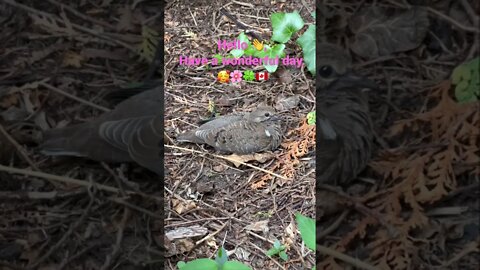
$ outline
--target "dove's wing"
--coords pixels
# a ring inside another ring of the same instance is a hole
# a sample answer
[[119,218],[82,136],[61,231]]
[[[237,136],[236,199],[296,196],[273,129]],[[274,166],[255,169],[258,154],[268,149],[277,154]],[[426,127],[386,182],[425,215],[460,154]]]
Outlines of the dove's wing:
[[163,175],[163,166],[159,156],[163,150],[163,131],[162,133],[163,122],[159,114],[152,119],[135,131],[129,143],[128,150],[132,159],[141,165],[155,172],[159,175]]
[[209,133],[205,140],[208,144],[216,148],[217,150],[242,154],[246,154],[258,152],[272,148],[272,144],[278,146],[281,134],[275,129],[268,130],[264,124],[251,122],[243,120],[232,123]]
[[224,116],[217,117],[194,130],[188,131],[184,133],[177,136],[177,141],[182,142],[205,143],[207,142],[205,140],[209,138],[212,134],[216,133],[218,129],[225,127],[235,122],[242,120],[244,116],[242,115],[226,115]]
[[150,116],[131,118],[115,121],[109,121],[102,124],[99,129],[99,135],[111,145],[124,151],[128,151],[132,159],[141,165],[159,174],[163,172],[160,160],[160,156],[163,145],[163,136],[161,131],[162,125],[160,117],[158,116]]
[[368,113],[368,102],[360,95],[356,94],[352,94],[354,90],[340,88],[330,92],[320,92],[321,97],[319,105],[320,127],[319,137],[320,143],[318,148],[317,161],[320,166],[320,181],[325,182],[331,182],[335,181],[344,182],[356,177],[356,176],[366,165],[370,157],[372,136],[372,127],[370,117]]
[[100,137],[113,146],[119,149],[124,151],[128,151],[128,146],[130,141],[132,137],[139,128],[147,124],[154,117],[150,116],[141,117],[129,118],[124,119],[115,121],[108,121],[101,124],[99,128],[99,133]]

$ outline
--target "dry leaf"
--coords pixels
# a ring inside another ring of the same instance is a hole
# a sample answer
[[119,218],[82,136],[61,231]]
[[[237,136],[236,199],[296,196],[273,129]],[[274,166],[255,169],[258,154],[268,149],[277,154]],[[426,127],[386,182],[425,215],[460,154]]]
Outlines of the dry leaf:
[[377,7],[370,7],[360,10],[356,16],[352,17],[349,23],[349,27],[355,34],[353,41],[351,41],[351,49],[357,54],[363,57],[370,58],[375,58],[382,56],[389,55],[393,53],[406,51],[414,49],[420,45],[425,37],[428,29],[429,23],[427,11],[424,8],[414,7],[407,11],[392,16],[387,14],[387,10]]
[[69,51],[65,53],[63,60],[63,66],[67,67],[70,66],[80,68],[81,66],[81,61],[82,63],[84,59],[83,58],[81,55],[71,51]]
[[181,214],[186,212],[197,207],[195,203],[194,202],[190,200],[186,200],[172,199],[172,207],[176,213]]
[[264,163],[274,157],[274,154],[269,152],[264,152],[266,153],[258,153],[246,155],[241,155],[233,154],[222,157],[228,158],[226,159],[231,162],[237,167],[238,167],[244,163],[251,161],[257,161],[261,163]]
[[265,232],[265,233],[269,231],[268,224],[269,220],[261,220],[263,221],[259,221],[252,224],[247,225],[245,228],[245,230],[248,230],[258,232]]
[[277,99],[276,103],[275,108],[277,111],[282,111],[289,110],[293,109],[297,107],[300,101],[300,96],[298,95],[294,95],[290,97],[286,98],[284,96],[280,95]]

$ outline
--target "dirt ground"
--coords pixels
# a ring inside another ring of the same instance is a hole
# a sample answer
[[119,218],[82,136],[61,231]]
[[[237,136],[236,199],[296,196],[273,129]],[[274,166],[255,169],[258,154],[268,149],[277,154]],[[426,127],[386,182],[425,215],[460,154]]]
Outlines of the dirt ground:
[[[345,191],[341,199],[326,197],[321,200],[332,213],[315,212],[315,126],[306,125],[306,115],[315,109],[315,78],[304,68],[281,68],[266,81],[223,84],[216,81],[218,71],[238,68],[206,65],[191,67],[179,65],[179,55],[210,58],[217,53],[217,39],[233,40],[243,30],[219,10],[223,7],[249,30],[266,39],[273,35],[269,18],[272,13],[298,11],[307,25],[316,23],[310,14],[315,10],[314,1],[233,1],[222,3],[210,1],[169,1],[166,5],[164,22],[160,21],[160,1],[93,0],[71,1],[0,0],[0,193],[0,269],[176,269],[177,262],[214,257],[221,245],[228,251],[229,259],[241,261],[254,269],[312,269],[316,256],[302,244],[294,216],[297,212],[316,218],[320,229],[317,233],[318,269],[478,269],[480,264],[479,244],[480,220],[479,159],[480,131],[479,102],[459,103],[450,76],[457,66],[480,55],[478,22],[480,2],[471,0],[403,1],[317,1],[317,16],[322,35],[316,39],[341,45],[352,53],[355,71],[375,81],[379,86],[378,91],[369,93],[371,114],[376,129],[375,148],[370,165]],[[42,131],[88,121],[114,107],[115,102],[107,98],[109,93],[143,80],[148,75],[158,31],[165,24],[164,74],[155,73],[154,79],[165,78],[165,189],[158,176],[134,164],[107,164],[74,157],[48,157],[38,152]],[[175,142],[177,135],[196,126],[211,114],[208,110],[213,101],[220,115],[250,111],[261,103],[277,107],[282,100],[298,96],[298,105],[282,114],[285,134],[282,145],[263,162],[253,160],[237,167],[209,147]],[[354,48],[350,19],[364,7],[381,7],[389,10],[388,16],[411,8],[407,3],[425,5],[429,24],[426,37],[413,49],[371,59],[358,55]],[[264,255],[276,239],[287,246],[288,262]],[[301,47],[289,41],[286,54],[301,57]],[[181,237],[171,241],[164,237],[164,232]]]

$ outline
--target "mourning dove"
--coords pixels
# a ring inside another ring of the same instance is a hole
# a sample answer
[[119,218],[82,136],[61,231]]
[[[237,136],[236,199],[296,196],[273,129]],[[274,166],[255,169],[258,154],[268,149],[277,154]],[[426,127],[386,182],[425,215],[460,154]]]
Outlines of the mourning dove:
[[156,88],[142,92],[127,99],[120,103],[111,111],[104,114],[92,121],[63,128],[48,130],[44,133],[44,143],[39,147],[43,154],[55,156],[62,155],[84,157],[99,161],[112,162],[135,162],[158,174],[164,173],[160,160],[163,143],[162,97],[160,88]]
[[177,137],[177,141],[203,144],[207,144],[215,148],[217,151],[240,154],[249,154],[269,150],[274,150],[280,145],[282,137],[281,126],[279,122],[280,118],[276,116],[273,108],[262,106],[250,113],[226,115],[218,117],[202,125],[196,129],[181,134]]
[[319,164],[319,182],[324,183],[344,184],[354,179],[366,166],[369,161],[372,149],[373,130],[372,123],[369,113],[368,101],[364,89],[373,89],[377,86],[371,81],[363,77],[354,74],[349,70],[351,63],[350,57],[342,49],[330,44],[324,44],[319,47],[320,56],[318,64],[320,68],[318,74],[320,82],[317,87],[317,99],[318,105],[319,145],[316,159]]

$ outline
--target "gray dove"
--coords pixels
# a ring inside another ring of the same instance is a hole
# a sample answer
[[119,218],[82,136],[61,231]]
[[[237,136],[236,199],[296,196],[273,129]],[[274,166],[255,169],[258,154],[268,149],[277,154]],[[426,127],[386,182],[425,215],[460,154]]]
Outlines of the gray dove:
[[161,87],[145,91],[131,97],[118,104],[114,109],[89,122],[78,124],[63,128],[48,130],[44,133],[44,142],[39,146],[42,154],[56,156],[61,155],[69,156],[86,157],[97,161],[114,162],[135,162],[158,174],[163,174],[163,167],[160,159],[163,148],[163,137],[162,102]]
[[317,50],[320,54],[318,64],[319,68],[317,84],[317,124],[319,125],[318,136],[319,145],[316,159],[319,165],[317,177],[320,183],[326,183],[345,184],[354,179],[366,166],[370,159],[372,149],[373,131],[365,89],[374,89],[378,88],[373,82],[363,77],[356,75],[350,71],[351,60],[348,54],[340,48],[331,44],[321,44]]
[[184,133],[177,136],[177,141],[203,144],[207,144],[213,147],[219,152],[223,152],[241,154],[248,154],[270,150],[274,150],[280,145],[282,138],[282,132],[280,123],[280,119],[275,113],[274,109],[270,107],[262,106],[250,113],[228,115],[217,117],[195,129]]

